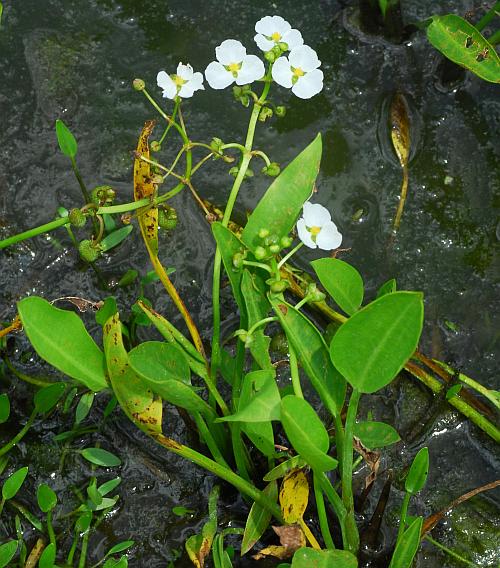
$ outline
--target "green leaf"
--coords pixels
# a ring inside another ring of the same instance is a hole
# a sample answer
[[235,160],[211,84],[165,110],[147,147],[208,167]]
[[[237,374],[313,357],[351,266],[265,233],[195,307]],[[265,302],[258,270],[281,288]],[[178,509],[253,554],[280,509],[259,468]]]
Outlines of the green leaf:
[[364,446],[370,449],[382,448],[400,441],[400,437],[397,431],[391,426],[382,422],[370,421],[365,421],[354,424],[354,435],[359,438]]
[[162,383],[167,380],[175,380],[187,385],[191,385],[190,370],[189,365],[186,357],[176,344],[157,341],[149,341],[140,344],[130,351],[128,355],[130,364],[135,371],[149,382],[156,384]]
[[284,477],[287,473],[293,469],[299,469],[304,467],[307,465],[304,459],[300,456],[295,456],[283,462],[268,472],[264,477],[264,481],[272,481]]
[[172,507],[172,512],[176,515],[180,517],[183,517],[187,515],[192,515],[196,512],[195,511],[182,506],[176,506]]
[[7,394],[5,393],[4,393],[0,395],[0,424],[6,422],[8,419],[10,415],[10,402]]
[[92,508],[97,507],[101,505],[103,501],[103,495],[98,491],[96,478],[94,476],[89,484],[87,488],[87,494],[91,502],[88,507]]
[[390,563],[389,568],[409,568],[412,566],[413,560],[418,550],[421,538],[421,532],[423,521],[422,517],[418,517],[410,525],[403,534],[396,547]]
[[358,568],[358,563],[356,557],[348,551],[338,550],[317,550],[310,548],[300,548],[295,553],[292,560],[291,568]]
[[313,192],[315,181],[319,171],[322,149],[321,135],[319,133],[310,145],[306,147],[281,173],[273,182],[266,192],[249,218],[241,236],[241,240],[250,250],[254,251],[256,247],[261,245],[261,240],[258,235],[259,231],[263,228],[269,229],[270,233],[280,238],[287,235],[293,227],[304,203]]
[[121,479],[120,477],[116,477],[116,478],[110,480],[104,483],[98,487],[98,491],[103,497],[108,494],[112,491],[121,483]]
[[23,467],[11,474],[5,481],[2,487],[2,499],[7,500],[12,499],[17,493],[23,484],[28,472],[28,467]]
[[3,5],[1,1],[0,4],[0,23],[1,25],[1,21],[3,13]]
[[310,380],[313,387],[318,393],[329,410],[333,412],[340,412],[344,403],[346,384],[345,380],[335,367],[331,360],[326,343],[318,330],[304,315],[285,302],[277,299],[271,299],[271,304],[286,334],[288,342],[294,349],[299,360]]
[[379,0],[379,6],[383,17],[385,18],[387,8],[388,4],[388,0]]
[[294,448],[313,470],[320,472],[328,471],[337,468],[338,461],[326,454],[329,449],[329,439],[328,432],[313,408],[307,401],[294,395],[288,395],[281,400],[281,421],[288,439]]
[[33,296],[21,300],[18,304],[18,311],[25,331],[36,352],[47,362],[69,376],[81,382],[88,388],[96,392],[108,387],[105,377],[105,367],[103,354],[86,330],[81,320],[75,313],[56,308],[40,297]]
[[133,225],[128,225],[114,231],[108,235],[100,242],[100,246],[103,251],[107,251],[115,247],[121,243],[131,233],[133,229]]
[[253,390],[255,393],[251,396],[242,395],[242,399],[244,406],[240,405],[238,410],[235,414],[217,419],[217,422],[227,421],[248,422],[262,422],[274,420],[280,420],[280,405],[281,399],[278,387],[276,383],[274,370],[259,370],[247,374],[244,379],[242,387],[242,391]]
[[127,568],[128,566],[128,561],[127,557],[124,555],[119,559],[110,558],[104,563],[103,568]]
[[387,294],[396,292],[396,280],[393,278],[384,283],[378,290],[376,298],[378,298]]
[[37,499],[38,505],[42,512],[46,513],[52,510],[56,506],[57,502],[57,496],[53,490],[46,484],[43,483],[38,486],[37,493]]
[[82,534],[86,533],[89,529],[92,521],[92,512],[87,510],[82,515],[77,518],[75,525],[75,531]]
[[40,557],[38,564],[38,568],[54,568],[54,566],[56,555],[56,546],[53,542],[44,549]]
[[121,460],[116,456],[110,452],[100,448],[86,448],[80,451],[81,455],[87,460],[93,464],[105,467],[112,467],[121,465]]
[[135,544],[136,543],[132,540],[128,540],[119,543],[115,545],[106,553],[105,557],[122,552],[126,550]]
[[83,394],[80,399],[77,406],[75,414],[75,423],[80,424],[88,415],[90,411],[94,401],[95,393],[91,392]]
[[66,383],[58,382],[44,387],[35,393],[34,400],[35,407],[38,413],[47,413],[57,404],[65,391],[66,387]]
[[118,311],[115,297],[110,296],[105,299],[103,304],[99,310],[95,314],[96,322],[103,327],[107,320]]
[[123,275],[118,282],[118,286],[121,287],[126,287],[134,283],[138,277],[139,276],[139,272],[137,270],[133,269],[128,269]]
[[412,495],[414,495],[420,491],[424,486],[426,482],[429,470],[429,455],[428,448],[424,446],[416,455],[413,461],[405,481],[405,490]]
[[[250,510],[245,526],[241,547],[241,554],[242,556],[250,550],[261,537],[269,525],[272,515],[269,510],[264,508],[256,502],[254,502]],[[276,482],[274,480],[264,488],[263,492],[268,498],[270,502],[277,503],[278,497],[278,490]]]
[[59,146],[62,153],[73,160],[77,153],[77,144],[76,140],[73,135],[69,129],[62,120],[58,119],[56,121],[56,133]]
[[457,395],[461,390],[463,385],[459,384],[456,384],[447,390],[446,395],[446,400],[449,400]]
[[0,568],[7,567],[14,556],[17,550],[18,546],[18,540],[12,540],[4,544],[0,545]]
[[358,310],[362,302],[364,294],[363,282],[360,274],[355,268],[346,262],[338,259],[328,258],[324,258],[311,262],[311,264],[317,275],[322,285],[342,310],[351,315]]
[[333,363],[353,387],[364,393],[373,393],[390,383],[403,367],[416,349],[423,325],[423,303],[421,294],[413,292],[396,292],[381,297],[359,311],[346,321],[333,337],[330,347],[330,353]]
[[500,59],[495,49],[474,26],[459,16],[452,14],[441,16],[433,16],[427,30],[427,37],[431,44],[450,60],[470,70],[484,80],[495,83],[500,83]]

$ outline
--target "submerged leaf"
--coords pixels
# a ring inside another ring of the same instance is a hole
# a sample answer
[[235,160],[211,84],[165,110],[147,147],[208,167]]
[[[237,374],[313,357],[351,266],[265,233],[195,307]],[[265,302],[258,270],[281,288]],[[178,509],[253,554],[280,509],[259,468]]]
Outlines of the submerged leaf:
[[411,141],[410,136],[410,123],[408,106],[406,100],[402,94],[398,92],[392,98],[389,115],[391,139],[394,149],[400,164],[403,168],[407,166],[409,158]]

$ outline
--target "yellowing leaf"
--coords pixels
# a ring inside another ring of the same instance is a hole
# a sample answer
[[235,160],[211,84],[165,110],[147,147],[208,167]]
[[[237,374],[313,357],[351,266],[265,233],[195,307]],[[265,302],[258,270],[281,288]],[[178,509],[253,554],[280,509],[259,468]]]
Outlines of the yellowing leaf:
[[[152,181],[152,174],[150,164],[140,158],[142,157],[150,159],[149,145],[148,140],[155,125],[154,121],[147,121],[144,126],[139,138],[136,155],[134,162],[134,200],[138,201],[145,198],[151,198],[155,197],[155,186]],[[144,239],[147,246],[156,257],[158,250],[158,207],[151,207],[143,211],[141,209],[138,214],[139,225]]]
[[401,166],[405,167],[408,163],[410,151],[410,131],[408,106],[404,96],[400,93],[396,93],[392,100],[390,110],[390,120],[391,138],[393,146]]
[[286,524],[295,524],[301,520],[307,507],[309,495],[309,487],[307,478],[302,470],[294,470],[285,476],[280,490],[279,499],[283,517]]
[[253,559],[258,560],[266,558],[270,556],[277,558],[281,560],[284,560],[290,557],[292,553],[289,549],[283,546],[272,545],[263,549],[257,554],[252,557]]
[[155,398],[152,392],[143,381],[131,368],[128,361],[128,355],[124,347],[121,329],[121,325],[118,314],[114,314],[106,323],[103,328],[104,337],[103,341],[107,367],[112,388],[123,410],[136,425],[148,434],[152,433],[159,434],[162,430],[162,399]]

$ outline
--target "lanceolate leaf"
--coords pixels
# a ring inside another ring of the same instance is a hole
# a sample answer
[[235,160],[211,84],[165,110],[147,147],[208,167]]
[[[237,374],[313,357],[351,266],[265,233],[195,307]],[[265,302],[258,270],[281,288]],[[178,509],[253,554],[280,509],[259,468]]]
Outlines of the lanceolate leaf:
[[67,384],[60,382],[47,386],[37,391],[34,397],[34,404],[38,413],[47,413],[56,405],[62,396]]
[[28,472],[28,467],[23,467],[11,474],[4,483],[2,487],[2,498],[6,500],[11,499],[15,496],[23,484]]
[[362,278],[358,271],[348,263],[338,259],[328,258],[322,258],[311,263],[322,285],[342,310],[351,315],[358,310],[363,300],[364,290]]
[[25,331],[36,352],[46,361],[64,373],[82,383],[91,390],[97,392],[108,387],[105,376],[105,366],[103,354],[86,330],[81,320],[75,313],[56,308],[41,297],[32,296],[21,300],[18,304],[18,311]]
[[101,248],[103,251],[107,251],[115,247],[123,241],[131,233],[133,229],[133,225],[128,225],[116,230],[112,232],[103,239],[100,243]]
[[318,134],[312,143],[303,150],[281,173],[273,182],[249,218],[242,234],[241,239],[252,252],[258,246],[262,244],[258,236],[260,229],[267,228],[271,233],[279,238],[288,234],[293,227],[304,203],[313,192],[314,184],[319,171],[322,149],[321,136]]
[[389,568],[411,568],[415,555],[418,550],[421,538],[421,532],[423,521],[422,517],[417,517],[403,534],[395,549],[390,563]]
[[450,60],[468,69],[486,81],[500,84],[500,59],[495,49],[474,26],[459,16],[450,14],[442,16],[433,16],[430,24],[427,28],[427,39]]
[[62,120],[58,119],[56,121],[56,132],[58,143],[62,153],[68,157],[74,159],[77,153],[77,144],[76,140],[73,135],[69,129]]
[[424,486],[426,482],[429,470],[429,452],[427,446],[419,450],[413,461],[405,481],[405,490],[409,493],[413,495],[419,492]]
[[293,395],[288,395],[281,400],[281,419],[286,435],[294,448],[313,470],[320,472],[328,471],[336,468],[338,462],[327,454],[329,447],[329,438],[327,430],[310,404],[303,399]]
[[37,493],[37,498],[38,504],[42,512],[46,513],[51,510],[56,506],[57,502],[57,497],[54,491],[46,484],[43,483],[38,486]]
[[321,335],[311,322],[292,306],[281,300],[272,299],[271,304],[286,334],[289,343],[294,348],[298,359],[308,376],[314,388],[321,397],[328,409],[334,412],[340,412],[344,402],[346,385],[345,380],[332,363],[329,355],[328,348]]
[[[272,517],[271,513],[256,502],[253,503],[249,514],[246,523],[241,546],[241,555],[246,554],[255,544],[266,530]],[[273,481],[264,488],[263,493],[268,497],[271,502],[276,503],[278,495],[277,483]]]
[[330,346],[330,353],[334,364],[353,387],[364,393],[372,393],[384,387],[393,380],[416,349],[422,328],[423,320],[423,304],[421,294],[412,292],[396,292],[381,297],[359,311],[343,324],[334,336]]
[[122,408],[129,418],[147,433],[160,433],[162,424],[162,404],[160,399],[155,399],[152,392],[143,381],[130,367],[121,332],[121,325],[118,314],[114,314],[103,327],[103,339],[107,365],[112,388]]
[[295,552],[292,562],[291,568],[358,568],[358,563],[356,557],[348,551],[338,550],[317,550],[310,548],[301,548]]
[[121,460],[116,456],[110,452],[106,450],[99,448],[85,448],[80,452],[85,459],[96,465],[107,467],[112,467],[116,466],[121,465]]

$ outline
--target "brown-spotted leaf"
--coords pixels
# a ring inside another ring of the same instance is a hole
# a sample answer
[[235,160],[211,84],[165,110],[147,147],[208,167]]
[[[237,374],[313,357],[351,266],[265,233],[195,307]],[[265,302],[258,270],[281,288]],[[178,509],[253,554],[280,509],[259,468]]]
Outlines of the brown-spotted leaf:
[[[149,159],[150,155],[148,138],[151,134],[155,124],[154,121],[147,121],[144,126],[138,141],[136,156],[134,162],[134,200],[138,201],[145,198],[154,198],[156,190],[155,185],[152,180],[152,174],[150,164],[141,159],[141,156]],[[158,252],[158,208],[152,207],[145,210],[139,210],[138,217],[140,229],[147,246],[156,256]]]
[[155,398],[152,392],[143,381],[131,368],[128,361],[128,355],[124,347],[121,329],[121,325],[118,314],[113,314],[103,327],[103,339],[106,362],[111,385],[120,405],[129,418],[147,433],[161,434],[162,420],[162,404],[161,399]]
[[279,495],[280,504],[283,517],[286,524],[295,524],[301,520],[307,507],[309,495],[309,486],[307,478],[304,472],[301,469],[292,471],[286,475],[282,483]]
[[406,167],[408,163],[410,152],[410,146],[411,142],[410,135],[409,112],[406,100],[401,93],[396,93],[392,100],[390,110],[390,120],[391,140],[396,154],[402,168]]

